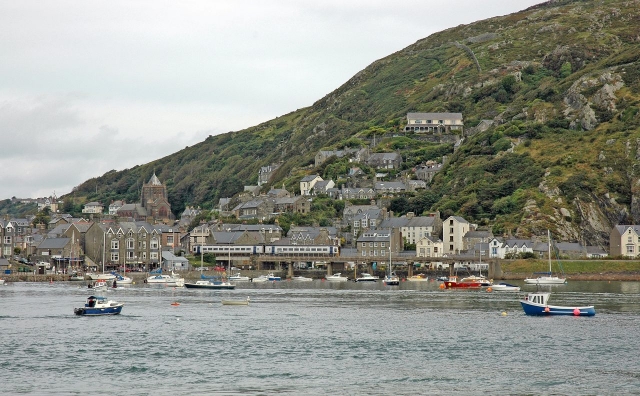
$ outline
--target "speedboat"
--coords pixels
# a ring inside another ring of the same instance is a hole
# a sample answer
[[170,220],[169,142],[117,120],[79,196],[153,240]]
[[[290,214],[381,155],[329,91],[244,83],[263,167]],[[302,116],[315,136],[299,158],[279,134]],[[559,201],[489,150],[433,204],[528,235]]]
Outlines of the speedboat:
[[561,285],[566,284],[566,278],[562,278],[555,276],[553,276],[548,273],[543,273],[547,276],[540,276],[536,278],[527,278],[523,281],[528,284],[545,285]]
[[400,281],[400,279],[396,274],[395,272],[391,272],[391,273],[386,275],[384,279],[384,282],[386,285],[395,286],[399,285]]
[[428,276],[427,276],[424,274],[417,274],[407,278],[407,281],[418,282],[425,282],[429,280]]
[[355,282],[376,282],[380,279],[378,278],[380,277],[372,275],[368,273],[362,273],[361,276],[355,279]]
[[559,306],[547,305],[551,293],[545,292],[537,292],[533,293],[530,293],[522,300],[520,302],[526,315],[542,316],[549,315],[562,315],[585,316],[595,316],[595,309],[593,305],[589,306],[571,307],[573,306]]
[[84,275],[80,274],[81,273],[73,272],[69,277],[69,281],[84,281],[85,279]]
[[167,275],[163,274],[153,275],[147,278],[145,282],[149,284],[157,284],[169,286],[175,286],[180,287],[184,286],[184,279],[177,274],[172,271],[172,275]]
[[112,300],[107,300],[106,297],[96,296],[90,296],[84,306],[79,308],[74,308],[74,312],[76,315],[87,316],[114,315],[120,314],[124,303],[120,303]]
[[231,282],[249,282],[251,279],[247,276],[241,276],[240,273],[237,273],[227,278]]
[[302,282],[306,282],[313,281],[313,279],[308,277],[300,276],[294,276],[290,279],[293,281]]
[[506,283],[502,282],[498,284],[494,284],[489,288],[493,291],[511,291],[516,292],[521,290],[522,289],[518,286],[513,285]]
[[261,275],[259,276],[254,278],[253,277],[251,281],[255,283],[259,283],[266,282],[269,280],[267,276],[265,275]]
[[199,280],[195,283],[184,283],[185,288],[207,289],[220,290],[227,289],[225,290],[235,289],[235,284],[225,281],[201,280]]
[[348,278],[341,275],[341,273],[335,273],[337,274],[329,275],[325,276],[326,281],[335,282],[345,282],[349,279]]

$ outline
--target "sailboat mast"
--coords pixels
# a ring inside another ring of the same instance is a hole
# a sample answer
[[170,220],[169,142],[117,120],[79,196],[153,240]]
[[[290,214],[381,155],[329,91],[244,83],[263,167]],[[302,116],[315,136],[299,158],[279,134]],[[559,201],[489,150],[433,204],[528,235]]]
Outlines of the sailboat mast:
[[551,241],[550,232],[548,229],[548,256],[549,270],[549,274],[550,276],[552,271],[551,266]]

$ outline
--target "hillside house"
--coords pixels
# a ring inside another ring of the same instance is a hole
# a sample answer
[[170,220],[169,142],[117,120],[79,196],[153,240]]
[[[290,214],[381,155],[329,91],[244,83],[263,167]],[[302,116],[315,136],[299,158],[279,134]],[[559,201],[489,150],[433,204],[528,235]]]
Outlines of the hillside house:
[[463,122],[463,118],[461,113],[407,113],[407,124],[404,129],[405,132],[428,133],[457,133],[462,134],[464,125]]
[[383,196],[389,196],[401,193],[406,191],[407,189],[406,185],[402,182],[376,182],[374,188],[376,194]]
[[270,165],[261,167],[258,173],[258,186],[261,186],[270,182],[271,179],[276,170],[279,168],[280,164],[274,164]]
[[[399,229],[405,242],[409,244],[415,244],[426,236],[437,236],[442,225],[439,212],[432,213],[428,216],[415,216],[414,212],[410,212],[400,217],[394,217],[390,216],[384,219],[380,224],[379,228],[395,228]],[[439,252],[442,253],[442,248]]]
[[306,196],[311,195],[311,191],[317,182],[322,181],[324,180],[318,175],[309,175],[304,177],[300,180],[300,187],[301,195]]
[[100,204],[102,203],[97,202],[93,201],[95,202],[90,202],[84,205],[84,208],[82,209],[82,213],[91,214],[100,214],[102,213],[104,209],[104,205]]
[[451,216],[443,222],[443,233],[444,253],[448,255],[456,255],[465,249],[463,238],[468,231],[472,229],[472,225],[468,221],[461,217],[457,216]]
[[437,173],[443,168],[443,164],[432,161],[428,161],[423,165],[416,167],[414,171],[415,176],[418,180],[422,180],[427,182],[431,182],[436,173]]
[[370,166],[379,169],[399,169],[403,161],[401,155],[397,153],[375,153],[370,155],[366,163]]
[[121,200],[115,200],[111,202],[109,206],[109,215],[116,215],[118,210],[125,204],[125,202]]

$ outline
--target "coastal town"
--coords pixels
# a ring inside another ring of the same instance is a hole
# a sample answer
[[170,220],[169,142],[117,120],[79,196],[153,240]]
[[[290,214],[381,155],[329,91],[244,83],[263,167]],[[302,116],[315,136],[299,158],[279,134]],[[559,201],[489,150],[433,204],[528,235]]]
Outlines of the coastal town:
[[[269,185],[279,164],[261,167],[257,185],[247,186],[237,196],[219,199],[213,220],[193,223],[204,210],[189,206],[175,218],[168,200],[167,187],[154,173],[141,189],[139,202],[86,202],[79,218],[61,212],[62,202],[54,196],[35,200],[39,213],[46,212],[49,216],[48,224],[36,223],[35,218],[5,218],[0,221],[0,269],[5,272],[65,273],[69,271],[95,272],[113,270],[148,271],[159,268],[169,270],[186,271],[206,265],[263,270],[301,269],[350,270],[361,265],[370,272],[387,263],[412,270],[463,267],[476,270],[487,269],[487,262],[492,259],[543,258],[549,254],[547,235],[537,235],[527,239],[493,234],[490,226],[480,227],[459,216],[442,217],[439,212],[417,214],[410,212],[398,216],[389,209],[389,200],[406,192],[425,188],[444,164],[431,161],[404,173],[397,172],[403,159],[398,153],[370,153],[365,149],[321,150],[315,157],[315,167],[330,159],[346,157],[353,166],[348,169],[349,186],[336,187],[334,180],[325,180],[316,173],[299,179],[299,189],[295,192]],[[554,253],[560,257],[572,259],[598,259],[610,256],[632,258],[638,254],[640,228],[633,225],[617,225],[611,231],[609,252],[602,247],[584,245],[575,241],[554,241]],[[462,115],[455,113],[408,113],[406,129],[458,142],[464,137]],[[341,219],[327,219],[323,224],[303,225],[292,224],[285,233],[277,218],[284,213],[309,214],[312,210],[314,201],[321,198],[344,202]],[[361,163],[375,169],[375,180],[368,180],[360,170]],[[203,256],[201,247],[208,247],[207,263]]]

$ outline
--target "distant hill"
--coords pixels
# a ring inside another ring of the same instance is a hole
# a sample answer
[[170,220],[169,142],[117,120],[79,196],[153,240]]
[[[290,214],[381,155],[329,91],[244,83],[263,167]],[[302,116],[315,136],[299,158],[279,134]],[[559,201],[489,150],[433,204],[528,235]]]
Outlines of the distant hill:
[[[140,188],[155,172],[167,184],[172,207],[177,214],[188,204],[212,208],[220,197],[229,197],[257,181],[259,167],[281,162],[272,183],[295,190],[300,177],[313,172],[314,156],[319,149],[366,146],[373,135],[378,135],[375,150],[392,149],[403,154],[406,169],[448,153],[449,160],[427,191],[394,203],[402,210],[441,210],[444,217],[453,213],[478,223],[492,226],[495,234],[508,233],[521,236],[542,235],[549,229],[563,239],[606,246],[610,228],[617,223],[638,223],[640,219],[639,193],[640,123],[640,1],[593,1],[550,1],[517,13],[462,25],[431,35],[402,50],[378,60],[313,105],[241,131],[212,136],[198,144],[161,159],[123,171],[113,171],[82,183],[74,191],[75,200],[109,202],[114,199],[138,200]],[[428,143],[402,131],[407,112],[462,112],[467,132],[485,119],[489,128],[466,137],[455,154],[451,144]]]

